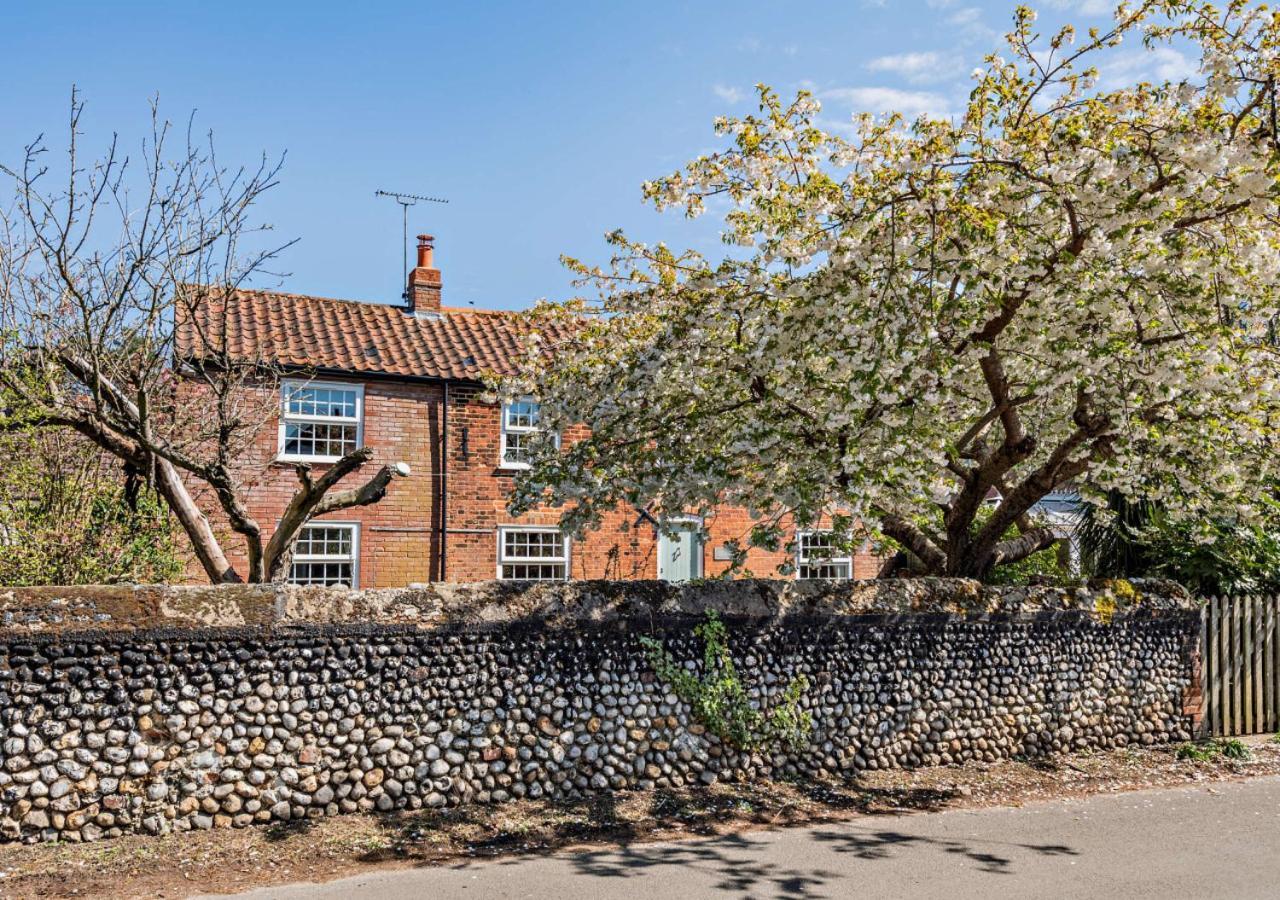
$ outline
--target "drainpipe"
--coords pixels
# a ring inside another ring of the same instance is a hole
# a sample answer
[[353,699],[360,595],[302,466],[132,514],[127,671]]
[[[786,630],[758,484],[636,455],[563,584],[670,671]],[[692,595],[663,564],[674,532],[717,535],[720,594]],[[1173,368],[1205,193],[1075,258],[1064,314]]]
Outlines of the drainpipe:
[[441,438],[441,463],[439,487],[440,521],[440,554],[439,581],[445,581],[447,570],[447,547],[448,525],[447,519],[448,503],[448,423],[449,401],[449,381],[444,381],[443,392]]

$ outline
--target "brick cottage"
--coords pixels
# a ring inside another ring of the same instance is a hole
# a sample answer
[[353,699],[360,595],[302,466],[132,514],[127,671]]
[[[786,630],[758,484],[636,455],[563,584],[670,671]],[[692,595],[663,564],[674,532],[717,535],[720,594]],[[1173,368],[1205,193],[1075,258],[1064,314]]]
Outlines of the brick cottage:
[[[263,471],[249,497],[250,513],[261,523],[277,522],[297,484],[293,464],[306,461],[319,469],[361,445],[373,450],[373,462],[346,480],[361,481],[374,466],[404,461],[411,473],[393,482],[384,500],[315,520],[301,532],[289,578],[296,583],[388,587],[436,581],[464,582],[491,579],[533,580],[591,578],[680,580],[721,574],[731,567],[728,541],[744,543],[753,522],[744,510],[725,507],[706,517],[667,523],[665,529],[643,508],[618,508],[600,528],[579,539],[564,538],[557,529],[558,510],[544,508],[516,518],[505,509],[513,478],[524,467],[528,435],[538,429],[538,404],[531,398],[500,405],[484,400],[483,374],[511,372],[525,325],[518,314],[441,306],[442,278],[434,264],[432,238],[420,235],[416,267],[410,272],[404,305],[396,306],[246,289],[196,311],[194,327],[224,329],[228,351],[246,361],[264,360],[282,373],[275,416],[256,441],[256,458],[244,462]],[[872,577],[880,562],[869,551],[841,557],[806,553],[825,544],[827,533],[796,534],[800,554],[796,577]],[[745,567],[757,576],[776,576],[778,567],[792,559],[787,553],[751,549]],[[190,356],[196,346],[190,322],[178,328],[178,357]],[[237,568],[246,563],[236,540],[227,547]],[[560,435],[568,443],[587,432]]]

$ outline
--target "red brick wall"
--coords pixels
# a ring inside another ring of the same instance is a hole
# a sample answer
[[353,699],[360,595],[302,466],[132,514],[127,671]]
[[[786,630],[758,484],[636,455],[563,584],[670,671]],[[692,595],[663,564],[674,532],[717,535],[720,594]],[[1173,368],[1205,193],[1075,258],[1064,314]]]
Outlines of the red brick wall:
[[[708,537],[705,549],[704,572],[708,577],[720,575],[728,571],[732,562],[714,560],[715,549],[735,540],[739,546],[748,546],[751,530],[755,520],[742,507],[722,506],[703,522]],[[775,551],[759,548],[749,549],[743,573],[762,578],[787,577],[779,573],[779,567],[792,565],[793,560],[785,545]],[[872,552],[869,544],[861,547],[853,556],[853,577],[860,579],[875,577],[884,561]],[[788,517],[780,522],[788,541],[794,539],[795,525]],[[832,526],[829,517],[824,517],[818,524],[820,528]]]
[[[327,520],[359,523],[359,578],[361,588],[386,587],[441,580],[441,543],[445,544],[443,581],[460,582],[493,579],[497,574],[497,528],[509,524],[556,525],[560,511],[548,509],[513,518],[506,510],[506,499],[515,473],[499,468],[500,423],[498,406],[482,402],[479,386],[449,385],[447,474],[440,463],[444,387],[438,383],[326,378],[322,380],[364,385],[364,443],[375,455],[363,469],[344,480],[342,488],[356,485],[382,465],[402,461],[411,465],[410,477],[393,479],[386,497],[375,505],[351,509],[323,517]],[[570,573],[573,578],[656,578],[657,569],[657,532],[651,520],[635,509],[619,509],[607,517],[601,528],[570,544]],[[295,490],[296,478],[292,464],[274,462],[278,449],[278,421],[273,419],[261,430],[242,470],[251,513],[263,525],[265,541]],[[708,577],[723,573],[730,564],[714,560],[714,549],[735,538],[745,546],[752,522],[744,509],[722,508],[704,522],[709,536],[704,548],[704,572]],[[786,553],[751,549],[746,568],[756,577],[777,577],[778,566],[788,561]],[[200,498],[225,536],[224,549],[241,572],[246,567],[242,541],[228,530],[211,497]],[[855,558],[855,577],[873,577],[879,561],[868,553]],[[438,500],[441,478],[446,477],[448,501],[443,511]],[[192,581],[202,578],[198,568],[191,569]],[[325,464],[316,463],[312,470],[322,472]],[[567,434],[565,442],[581,435]]]
[[[383,465],[403,461],[411,465],[411,475],[393,480],[385,498],[375,505],[350,509],[322,517],[327,520],[359,523],[359,578],[361,587],[395,586],[431,580],[437,540],[432,519],[434,483],[431,463],[439,429],[440,386],[434,384],[325,378],[327,382],[362,384],[364,388],[363,442],[374,451],[372,461],[340,483],[343,488],[356,486]],[[265,542],[297,487],[297,477],[292,463],[274,462],[278,449],[278,418],[273,417],[260,431],[240,473],[251,513],[263,528]],[[243,573],[247,564],[241,538],[231,533],[224,538],[224,547],[233,564]],[[227,527],[212,498],[201,499],[223,534]],[[325,463],[312,464],[316,477],[326,469]]]
[[[448,521],[446,578],[450,581],[474,581],[494,578],[497,573],[497,527],[517,524],[556,525],[560,511],[549,509],[515,517],[506,512],[507,498],[516,472],[499,468],[501,431],[498,406],[480,401],[481,387],[450,385],[448,493],[447,510]],[[619,510],[606,518],[602,528],[570,544],[570,571],[574,578],[656,578],[655,531],[636,510]],[[566,442],[576,439],[574,433],[562,436]]]

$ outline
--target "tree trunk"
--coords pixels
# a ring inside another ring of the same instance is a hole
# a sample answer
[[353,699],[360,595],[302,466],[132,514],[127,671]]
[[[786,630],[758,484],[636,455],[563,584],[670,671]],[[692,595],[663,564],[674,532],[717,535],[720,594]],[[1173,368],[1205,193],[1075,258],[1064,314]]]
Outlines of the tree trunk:
[[206,574],[212,583],[237,583],[242,580],[227,559],[207,519],[191,496],[175,467],[166,460],[156,459],[155,464],[157,489],[181,524],[191,543],[192,547]]
[[372,457],[372,449],[360,448],[337,461],[317,480],[312,479],[309,465],[299,464],[295,468],[300,484],[278,521],[271,538],[262,552],[262,581],[280,583],[286,578],[292,560],[295,541],[302,528],[316,517],[349,508],[377,503],[385,496],[388,485],[396,472],[391,466],[384,466],[360,487],[336,492],[331,491],[342,478],[356,470]]

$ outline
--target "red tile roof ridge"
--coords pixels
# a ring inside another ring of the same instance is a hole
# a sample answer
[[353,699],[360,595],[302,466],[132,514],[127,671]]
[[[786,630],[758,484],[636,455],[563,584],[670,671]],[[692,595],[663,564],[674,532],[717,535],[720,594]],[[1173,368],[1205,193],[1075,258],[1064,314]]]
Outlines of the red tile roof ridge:
[[421,313],[413,316],[405,306],[257,288],[244,288],[214,295],[178,317],[177,352],[181,355],[198,355],[201,345],[186,319],[204,320],[204,332],[216,340],[224,333],[230,354],[252,364],[262,361],[289,367],[306,366],[321,369],[396,376],[479,381],[484,373],[515,374],[523,337],[539,327],[516,311],[445,307],[436,315]]
[[[255,294],[276,296],[292,300],[331,302],[366,307],[386,307],[409,312],[403,302],[391,303],[380,300],[371,300],[356,298],[347,298],[266,288],[243,287],[232,290],[236,294]],[[502,316],[515,316],[525,314],[528,310],[497,309],[472,307],[442,306],[439,311],[448,314],[468,314]],[[419,310],[419,314],[429,313],[429,310]]]

